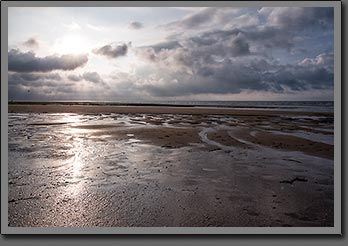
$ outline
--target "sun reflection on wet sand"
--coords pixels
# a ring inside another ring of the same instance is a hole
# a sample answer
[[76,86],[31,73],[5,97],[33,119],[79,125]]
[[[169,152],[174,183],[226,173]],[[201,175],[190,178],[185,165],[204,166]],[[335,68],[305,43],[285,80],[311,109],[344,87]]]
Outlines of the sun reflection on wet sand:
[[[207,201],[211,204],[210,210],[202,210],[198,212],[215,216],[215,206],[227,203],[232,222],[234,212],[243,213],[242,206],[247,202],[252,208],[254,200],[260,202],[258,195],[266,193],[272,197],[283,184],[278,180],[288,180],[289,171],[308,176],[308,180],[320,177],[321,181],[331,185],[332,160],[310,156],[297,152],[290,152],[255,144],[232,131],[236,126],[227,125],[230,121],[222,117],[211,117],[201,124],[195,124],[202,119],[189,116],[175,115],[152,117],[113,114],[107,115],[47,114],[9,116],[10,127],[9,134],[9,186],[11,190],[9,201],[11,224],[18,226],[26,225],[87,226],[179,225],[167,214],[182,214],[185,207],[191,214],[206,208],[199,206]],[[235,146],[223,141],[228,137],[222,134],[230,135],[239,144]],[[164,211],[162,219],[170,218],[166,223],[157,221],[159,211]],[[308,195],[308,200],[317,198],[320,194],[311,191]],[[39,212],[28,215],[23,211],[28,207]],[[187,131],[187,125],[182,125],[183,121],[192,122],[191,131]],[[289,201],[296,201],[298,193],[292,192]],[[238,128],[243,130],[248,122],[241,121]],[[257,225],[265,217],[254,218]],[[188,138],[189,133],[200,141],[191,143],[195,138]],[[196,221],[197,225],[206,225],[201,221]],[[139,124],[138,119],[144,120],[145,124]],[[259,136],[251,131],[250,136]],[[176,122],[167,123],[177,117]],[[286,204],[278,206],[288,209]],[[313,190],[321,186],[315,184]],[[272,124],[275,129],[278,124]],[[283,196],[277,192],[277,197]],[[297,155],[295,159],[290,155]],[[256,213],[250,212],[255,217]]]
[[91,132],[87,129],[80,129],[75,127],[79,125],[83,122],[78,116],[72,115],[74,116],[63,116],[62,121],[70,123],[65,125],[62,132],[66,137],[61,141],[66,141],[71,147],[68,152],[73,156],[68,160],[69,165],[69,169],[61,170],[66,172],[65,176],[69,177],[69,183],[73,184],[73,189],[66,190],[75,196],[77,196],[81,190],[83,190],[86,184],[83,179],[86,176],[84,172],[84,167],[86,164],[86,160],[90,160],[93,159],[90,152],[88,152],[86,146],[84,146],[85,137]]

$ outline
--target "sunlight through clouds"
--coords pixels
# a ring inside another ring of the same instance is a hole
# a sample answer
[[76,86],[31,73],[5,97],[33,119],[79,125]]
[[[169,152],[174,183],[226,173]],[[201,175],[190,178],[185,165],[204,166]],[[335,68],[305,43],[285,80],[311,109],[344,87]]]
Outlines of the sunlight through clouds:
[[[243,98],[244,92],[248,95],[267,95],[266,99],[286,97],[296,99],[305,98],[315,90],[315,97],[324,100],[332,100],[328,94],[333,94],[333,59],[325,59],[333,56],[333,8],[179,8],[170,7],[166,8],[80,8],[45,8],[39,11],[35,8],[12,8],[9,14],[9,51],[11,64],[15,65],[19,58],[26,58],[26,71],[20,69],[23,73],[31,70],[48,72],[58,69],[63,78],[67,77],[63,64],[55,64],[57,57],[88,57],[88,61],[82,67],[78,60],[69,63],[74,70],[74,77],[86,73],[97,73],[103,82],[85,87],[91,89],[76,97],[89,99],[107,85],[113,88],[103,93],[106,100],[118,100],[120,95],[117,85],[122,85],[122,97],[137,99],[174,97],[183,99],[188,98],[212,98]],[[28,94],[22,89],[30,87],[30,81],[24,81],[22,76],[20,81],[9,80],[9,94],[12,99],[27,99],[40,100],[40,93]],[[50,88],[50,95],[62,96],[67,89],[67,81],[60,81],[61,89],[56,84]],[[82,80],[69,87],[73,91],[78,91],[86,81]],[[36,83],[50,84],[43,80]],[[48,96],[41,93],[42,99]],[[115,76],[118,72],[123,76]],[[9,78],[17,78],[11,74]]]

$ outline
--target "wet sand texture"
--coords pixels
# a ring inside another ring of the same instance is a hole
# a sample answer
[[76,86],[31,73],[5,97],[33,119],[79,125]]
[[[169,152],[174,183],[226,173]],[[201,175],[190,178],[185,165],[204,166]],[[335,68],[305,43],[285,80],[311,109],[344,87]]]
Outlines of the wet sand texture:
[[212,109],[141,107],[24,105],[9,105],[9,226],[42,227],[70,226],[135,227],[161,226],[220,227],[324,227],[333,226],[334,205],[333,188],[333,115],[328,113],[304,113],[254,110],[248,111]]

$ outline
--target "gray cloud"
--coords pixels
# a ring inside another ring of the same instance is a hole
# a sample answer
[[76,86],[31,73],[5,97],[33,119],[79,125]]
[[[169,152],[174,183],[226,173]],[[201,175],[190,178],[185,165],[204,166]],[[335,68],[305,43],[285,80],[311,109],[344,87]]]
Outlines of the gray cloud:
[[254,26],[256,27],[240,28],[236,28],[221,30],[211,30],[198,34],[188,37],[178,37],[184,39],[189,40],[197,45],[203,46],[206,45],[217,45],[218,43],[225,42],[225,43],[232,42],[234,38],[239,37],[240,44],[244,43],[248,43],[249,48],[251,45],[255,47],[255,50],[274,49],[283,49],[290,50],[294,45],[294,34],[276,27],[272,27],[264,26],[260,27]]
[[[189,53],[181,49],[175,49],[176,53],[172,52],[170,58],[187,56],[183,65],[188,65],[189,69],[177,71],[177,67],[174,63],[168,64],[164,63],[160,73],[151,83],[142,84],[138,89],[145,91],[151,95],[160,97],[177,96],[185,96],[208,93],[221,94],[237,94],[244,90],[259,91],[265,91],[277,93],[283,93],[289,91],[299,91],[315,89],[333,89],[333,69],[329,64],[330,59],[326,54],[322,54],[315,58],[312,58],[311,63],[289,65],[280,65],[273,61],[268,60],[264,58],[252,56],[246,56],[231,58],[226,57],[220,60],[208,59],[201,63],[199,57],[193,57],[195,53]],[[155,83],[158,79],[163,79],[167,83]],[[175,59],[175,63],[180,62],[180,59]],[[163,63],[163,61],[158,61],[158,64]]]
[[24,53],[16,49],[11,49],[8,53],[8,70],[18,72],[47,72],[55,70],[73,70],[79,67],[81,67],[87,63],[88,59],[87,55],[73,55],[71,54],[59,56],[56,55],[43,57],[44,58],[36,57],[35,53],[31,52]]
[[[299,50],[304,48],[296,45],[298,35],[305,29],[304,24],[310,24],[320,28],[328,28],[331,22],[330,9],[324,9],[315,14],[312,9],[299,11],[292,8],[280,11],[276,8],[260,10],[260,14],[266,18],[267,22],[261,25],[251,25],[261,20],[257,18],[248,19],[248,13],[244,13],[237,26],[225,24],[240,12],[215,8],[209,8],[179,21],[173,22],[166,25],[178,31],[169,35],[166,41],[148,46],[136,48],[136,54],[154,64],[155,69],[139,70],[136,78],[123,78],[117,87],[127,94],[133,94],[127,89],[156,97],[186,96],[213,93],[211,94],[237,94],[243,91],[260,91],[278,93],[296,92],[314,89],[333,89],[333,53],[323,53],[317,56],[305,58],[300,62],[292,64],[281,64],[271,55],[277,50],[288,52],[295,48]],[[201,27],[211,26],[211,23],[215,24],[219,23],[225,28],[221,29],[213,28],[205,29]],[[326,16],[320,23],[316,18],[320,16]],[[243,26],[242,20],[249,22]],[[297,23],[287,24],[290,20]],[[277,17],[281,13],[285,16]]]
[[252,29],[244,31],[241,31],[244,35],[246,39],[253,43],[256,47],[259,47],[263,49],[284,49],[288,51],[294,46],[294,35],[286,30],[277,28],[275,27],[257,27]]
[[80,84],[82,80],[85,84],[85,82],[90,82],[93,84],[89,84],[87,83],[88,86],[110,89],[110,87],[104,80],[97,72],[85,72],[81,75],[71,74],[67,76],[68,79],[73,82],[80,82],[77,84]]
[[262,65],[266,66],[260,63],[266,63],[267,68],[268,67],[272,66],[264,61],[251,62],[247,61],[244,62],[236,60],[226,60],[223,62],[208,64],[197,66],[193,74],[181,73],[179,77],[174,73],[168,73],[166,80],[169,81],[174,81],[175,78],[181,83],[171,83],[158,85],[154,84],[146,85],[144,87],[151,95],[163,97],[164,96],[182,96],[198,94],[211,93],[217,94],[240,93],[243,89],[260,90],[271,90],[270,85],[262,83]]
[[227,45],[227,51],[228,51],[234,56],[238,56],[250,54],[249,45],[245,37],[241,35],[238,35],[237,37],[233,39],[230,45]]
[[183,28],[195,28],[200,26],[208,22],[212,21],[213,18],[216,13],[217,13],[218,9],[216,8],[207,8],[180,21],[169,24],[170,25],[177,25]]
[[30,81],[34,81],[43,79],[50,80],[60,81],[62,80],[61,76],[57,73],[9,73],[9,75],[14,76],[17,78],[20,78],[24,80]]
[[186,71],[189,70],[194,71],[205,64],[210,64],[220,60],[232,57],[246,56],[251,54],[250,51],[248,42],[244,35],[238,30],[234,30],[229,32],[217,32],[215,31],[211,33],[207,32],[197,36],[182,39],[178,41],[176,40],[159,43],[151,46],[141,47],[137,50],[137,54],[153,62],[157,62],[162,65],[174,68],[183,67]]
[[[205,8],[200,11],[193,14],[181,20],[172,22],[165,25],[160,26],[161,28],[174,30],[177,29],[194,29],[207,27],[211,27],[217,25],[225,24],[229,24],[232,22],[236,22],[236,18],[240,13],[241,9],[235,8]],[[247,18],[243,18],[243,23],[248,23]],[[237,22],[239,21],[237,18]]]
[[137,29],[142,29],[144,26],[141,22],[133,21],[135,22],[131,22],[129,25],[129,28],[139,30]]
[[[147,63],[140,62],[131,73],[116,72],[111,76],[102,76],[96,72],[88,72],[78,75],[71,74],[67,76],[69,87],[57,79],[45,77],[41,74],[12,74],[9,95],[13,95],[13,88],[20,90],[26,95],[25,87],[30,86],[44,86],[45,93],[57,93],[62,96],[72,95],[71,90],[78,88],[87,90],[76,94],[84,94],[85,98],[92,99],[100,98],[119,99],[139,99],[149,97],[171,97],[192,96],[204,94],[213,94],[217,95],[236,94],[243,92],[269,92],[281,95],[288,93],[299,94],[313,90],[333,91],[334,66],[331,39],[333,31],[333,8],[274,8],[250,9],[208,8],[183,19],[161,26],[168,29],[169,33],[165,41],[146,46],[132,48],[141,59],[146,59]],[[127,55],[131,44],[120,44],[109,44],[93,50],[93,53],[111,58],[117,58]],[[23,53],[31,54],[38,60],[47,58],[36,58],[34,53]],[[20,60],[24,66],[27,58]],[[129,28],[138,28],[136,23],[134,26]],[[80,88],[81,83],[85,84]]]
[[306,58],[302,60],[299,64],[300,65],[305,66],[320,65],[325,66],[329,68],[331,68],[331,70],[333,70],[334,60],[334,54],[332,53],[322,53],[324,54],[319,54],[317,57],[313,58]]
[[104,83],[104,82],[100,75],[96,72],[85,72],[81,75],[79,75],[71,74],[66,77],[71,81],[78,82],[83,80],[97,84],[100,83]]
[[69,80],[77,82],[82,80],[83,78],[80,76],[72,74],[68,75],[67,77]]
[[314,27],[325,27],[333,25],[333,8],[317,7],[264,7],[257,11],[252,8],[244,9],[246,8],[206,8],[183,19],[166,24],[160,27],[171,29],[181,29],[190,30],[199,28],[216,26],[233,28],[255,26],[260,26],[261,16],[267,19],[266,26],[275,26],[289,30],[302,30],[309,26]]
[[23,46],[24,45],[30,48],[38,48],[39,46],[39,45],[38,41],[34,38],[29,38],[27,41],[23,42]]
[[10,81],[16,80],[19,81],[33,81],[46,80],[57,81],[61,81],[61,76],[57,73],[41,74],[43,73],[12,73],[8,76],[11,77]]
[[[42,73],[9,73],[8,78],[9,84],[9,88],[17,87],[22,88],[22,87],[37,88],[46,86],[51,87],[58,87],[62,86],[62,80],[61,76],[57,73],[48,73],[50,74]],[[72,84],[66,83],[64,83],[64,86],[68,86]]]
[[[179,37],[185,36],[187,32],[195,32],[199,31],[200,38],[195,40],[208,45],[222,39],[239,32],[244,34],[249,44],[252,44],[257,51],[264,52],[268,49],[275,49],[273,48],[285,49],[290,52],[294,47],[295,39],[298,35],[303,36],[303,31],[314,31],[333,30],[333,8],[309,8],[285,7],[271,8],[262,8],[256,12],[256,9],[226,8],[208,8],[201,11],[181,20],[173,22],[163,26],[164,28],[168,28],[176,32],[170,35],[175,38]],[[209,27],[208,29],[202,27]]]
[[[8,86],[9,100],[61,100],[83,99],[87,100],[93,98],[92,96],[96,97],[110,91],[108,85],[103,81],[98,73],[94,72],[87,72],[81,75],[77,75],[71,74],[66,77],[70,80],[63,79],[60,74],[56,73],[16,73],[10,72],[8,76],[9,80]],[[91,82],[81,87],[81,83],[75,83],[78,81]]]
[[87,81],[95,83],[102,83],[103,81],[100,76],[97,72],[85,72],[82,76],[82,78],[86,80]]
[[164,49],[173,49],[178,48],[183,46],[177,41],[176,40],[172,41],[168,41],[159,43],[149,46],[146,47],[154,49],[155,52],[158,52]]
[[303,8],[299,7],[281,7],[277,8],[262,8],[259,13],[264,15],[267,19],[269,25],[278,26],[282,28],[286,28],[288,31],[296,29],[297,30],[301,30],[309,26],[312,28],[329,26],[333,24],[333,8],[326,8],[322,7],[316,8],[307,7]]
[[183,48],[183,47],[178,41],[174,40],[170,40],[168,41],[167,41],[159,43],[149,46],[143,46],[136,49],[136,52],[139,56],[144,58],[153,62],[158,61],[159,61],[159,54],[161,51],[172,50],[176,49],[177,48]]
[[74,87],[74,84],[68,83],[64,84],[64,86],[60,83],[56,81],[38,81],[33,83],[27,84],[22,83],[18,84],[14,83],[9,84],[8,92],[9,100],[39,100],[37,101],[46,100],[63,100],[65,99],[70,100],[78,95],[79,90]]
[[[216,82],[210,82],[221,88],[230,87],[226,85],[222,86],[218,80],[229,81],[233,78],[238,78],[243,84],[232,83],[238,87],[254,90],[261,89],[280,92],[286,87],[291,89],[306,88],[300,80],[300,74],[296,75],[292,69],[293,65],[288,64],[288,70],[282,74],[286,77],[290,74],[294,77],[293,86],[290,85],[290,79],[282,79],[278,76],[282,70],[274,66],[270,71],[263,69],[258,73],[252,69],[248,70],[251,64],[245,63],[243,57],[248,55],[252,59],[261,59],[275,66],[277,62],[272,55],[279,50],[292,53],[305,49],[295,46],[299,36],[306,36],[299,33],[306,29],[306,25],[329,29],[333,21],[332,16],[333,8],[264,8],[259,11],[249,10],[242,13],[238,10],[225,10],[218,8],[208,8],[184,19],[175,22],[169,23],[167,27],[175,27],[179,31],[170,35],[167,42],[146,47],[138,52],[142,57],[156,63],[164,69],[171,69],[167,73],[173,72],[187,73],[191,76],[202,76],[206,78],[210,73],[210,79],[214,80],[211,75],[213,72]],[[314,87],[315,85],[310,78],[315,79],[316,74],[321,74],[323,78],[323,85],[332,82],[332,71],[326,67],[321,70],[308,67],[325,60],[323,56],[304,60],[299,68],[303,76],[302,81],[306,81],[309,87]],[[250,25],[253,21],[246,24],[238,23],[238,25],[223,25],[232,16],[243,16],[242,20],[248,20],[249,14],[254,16],[254,20],[262,21],[254,15],[260,15],[266,18],[266,22],[261,25]],[[213,28],[205,29],[199,28],[205,24],[210,25],[209,23],[220,23],[220,29]],[[278,81],[271,80],[271,76],[278,77]],[[197,33],[190,30],[196,28],[201,31]],[[203,85],[213,90],[210,85]],[[279,69],[278,73],[274,73],[275,69]],[[261,82],[263,87],[258,87]],[[158,90],[163,92],[165,88]],[[171,92],[175,93],[173,87]],[[307,64],[306,68],[301,67]],[[254,75],[252,80],[250,75]],[[231,92],[235,90],[225,90]]]
[[157,56],[154,50],[150,47],[141,47],[143,48],[136,49],[136,54],[140,57],[144,58],[146,60],[150,60],[148,61],[155,62],[157,60]]
[[115,58],[119,57],[124,56],[127,54],[128,50],[128,45],[124,43],[122,44],[118,44],[114,45],[110,44],[97,49],[95,49],[92,51],[96,54],[105,56],[109,58]]

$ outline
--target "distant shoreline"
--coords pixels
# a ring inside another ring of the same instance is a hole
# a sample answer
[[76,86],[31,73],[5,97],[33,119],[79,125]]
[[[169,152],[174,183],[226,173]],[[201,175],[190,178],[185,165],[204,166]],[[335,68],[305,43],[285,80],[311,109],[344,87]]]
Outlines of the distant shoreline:
[[194,107],[197,105],[190,105],[178,104],[178,105],[166,103],[132,103],[112,102],[40,102],[32,101],[34,102],[26,101],[22,101],[24,102],[18,101],[9,102],[9,105],[67,105],[74,106],[72,105],[89,106],[152,106],[181,107]]
[[[131,102],[116,102],[104,101],[99,102],[95,101],[9,101],[7,105],[57,105],[80,106],[109,106],[142,107],[169,107],[192,108],[214,108],[219,109],[223,108],[241,110],[271,110],[296,111],[319,112],[333,112],[333,101],[175,101]],[[325,110],[319,110],[317,109],[327,109]]]
[[[175,106],[179,105],[184,106],[214,105],[221,106],[220,102],[221,103],[251,103],[249,102],[258,103],[295,103],[293,102],[302,103],[311,103],[315,102],[332,103],[335,101],[331,100],[307,101],[286,101],[288,100],[280,101],[276,101],[268,100],[264,101],[256,100],[245,100],[239,101],[241,100],[231,101],[215,101],[217,100],[212,101],[154,101],[134,102],[128,101],[130,102],[110,101],[23,101],[9,100],[7,104],[37,104],[46,105],[51,104],[74,105],[130,105],[137,106],[135,105],[144,106],[144,105],[151,106],[162,105],[171,106],[175,105]],[[192,104],[187,104],[189,102]],[[205,103],[209,102],[209,104]]]
[[159,105],[146,105],[142,104],[136,105],[115,105],[111,106],[107,105],[77,105],[67,103],[63,104],[52,103],[46,104],[32,103],[34,104],[9,104],[8,109],[8,113],[74,113],[81,114],[116,113],[124,114],[131,113],[154,114],[201,114],[224,115],[249,116],[268,115],[268,116],[291,115],[324,116],[333,116],[333,112],[313,112],[297,111],[275,110],[265,110],[264,108],[256,109],[246,109],[226,108],[222,107],[218,108],[204,106],[204,107],[195,106]]

